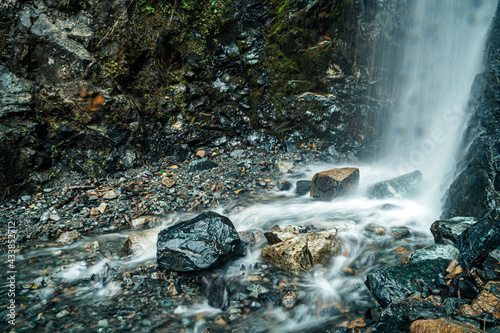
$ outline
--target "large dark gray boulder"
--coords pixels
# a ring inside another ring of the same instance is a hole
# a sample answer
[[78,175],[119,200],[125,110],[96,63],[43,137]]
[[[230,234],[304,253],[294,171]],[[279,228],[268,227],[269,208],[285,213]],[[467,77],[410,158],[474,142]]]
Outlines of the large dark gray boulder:
[[411,262],[403,266],[395,266],[389,267],[372,272],[368,275],[365,283],[372,294],[382,307],[386,307],[392,302],[396,300],[401,300],[416,292],[422,292],[426,293],[430,291],[436,294],[439,294],[441,288],[447,286],[444,279],[449,260],[439,258],[430,260],[423,260],[415,262]]
[[161,231],[158,237],[157,248],[157,263],[163,269],[169,271],[196,271],[203,270],[215,267],[222,263],[245,254],[245,248],[233,224],[228,218],[213,212],[205,212],[190,220],[184,221]]
[[410,332],[410,326],[413,321],[424,318],[429,319],[437,319],[445,314],[443,308],[439,306],[438,302],[434,299],[430,298],[423,299],[417,298],[409,298],[402,300],[398,300],[392,303],[382,312],[378,321],[370,331],[372,333]]
[[422,180],[422,176],[421,172],[417,170],[417,171],[384,181],[377,183],[373,185],[368,188],[368,197],[373,198],[379,199],[394,198],[410,198],[415,196],[418,194],[421,184]]
[[499,247],[500,243],[500,211],[493,211],[475,224],[463,232],[458,239],[456,245],[460,253],[459,262],[468,267],[479,265],[485,260],[489,253]]

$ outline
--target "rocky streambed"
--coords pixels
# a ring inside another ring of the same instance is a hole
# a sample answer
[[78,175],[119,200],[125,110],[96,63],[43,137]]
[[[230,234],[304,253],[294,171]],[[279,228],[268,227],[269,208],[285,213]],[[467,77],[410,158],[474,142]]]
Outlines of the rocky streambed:
[[[68,331],[112,332],[117,331],[178,332],[426,332],[431,329],[454,332],[495,331],[500,319],[499,266],[500,229],[497,213],[492,212],[483,219],[461,218],[432,222],[433,213],[420,204],[416,192],[422,174],[417,172],[389,180],[385,170],[363,166],[347,158],[336,165],[327,164],[312,144],[293,153],[269,152],[242,146],[199,149],[181,164],[163,162],[98,180],[70,175],[30,196],[3,204],[1,208],[3,259],[8,259],[8,221],[16,224],[16,326],[7,325],[9,310],[2,310],[2,330],[19,332]],[[1,288],[2,299],[8,299],[8,288]],[[332,187],[338,189],[342,195],[331,194]]]

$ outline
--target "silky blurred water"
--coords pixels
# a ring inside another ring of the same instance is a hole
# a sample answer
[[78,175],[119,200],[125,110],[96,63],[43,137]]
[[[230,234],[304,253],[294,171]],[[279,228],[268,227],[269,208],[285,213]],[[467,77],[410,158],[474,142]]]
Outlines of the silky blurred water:
[[[217,209],[218,213],[228,216],[238,231],[266,232],[276,225],[313,226],[323,228],[336,228],[342,245],[341,255],[332,259],[325,267],[315,267],[312,272],[289,276],[298,287],[299,303],[291,310],[280,307],[269,307],[258,311],[263,315],[246,314],[234,325],[246,327],[251,332],[301,332],[310,331],[323,325],[338,326],[360,315],[376,304],[364,285],[367,274],[375,269],[399,263],[404,259],[395,249],[402,247],[407,251],[433,243],[429,228],[441,213],[440,200],[449,183],[454,166],[456,149],[468,117],[465,111],[470,89],[475,76],[481,69],[484,39],[498,1],[417,0],[413,2],[412,16],[407,20],[400,67],[393,69],[399,83],[395,91],[396,105],[388,122],[387,133],[380,163],[369,165],[315,165],[303,167],[304,179],[311,179],[315,172],[329,169],[333,167],[356,166],[360,168],[360,185],[357,191],[345,197],[328,202],[317,201],[307,196],[297,197],[292,190],[285,192],[270,192],[265,197]],[[82,305],[98,303],[124,292],[120,283],[106,283],[103,273],[117,266],[121,271],[133,270],[146,263],[155,263],[156,249],[154,245],[132,258],[125,258],[120,248],[130,232],[84,237],[73,245],[35,249],[21,254],[17,260],[26,262],[33,257],[39,258],[23,275],[21,283],[37,283],[54,271],[53,279],[59,283],[68,284],[101,275],[91,286],[80,286],[67,293],[68,300]],[[417,169],[421,170],[424,180],[422,191],[416,198],[383,200],[369,199],[365,195],[368,187],[376,182],[388,179]],[[211,307],[200,297],[198,304],[176,304],[174,313],[187,332],[203,332],[207,320],[194,318],[200,313],[214,316],[222,311]],[[247,256],[228,265],[220,274],[228,279],[245,281],[246,276],[260,272],[260,251],[266,242],[261,242],[248,250]],[[97,240],[106,254],[89,263],[87,246]],[[195,216],[187,214],[170,214],[163,221],[161,229]],[[405,226],[410,230],[410,238],[391,237],[390,229]],[[384,235],[375,235],[364,230],[369,223],[383,226],[388,232]],[[349,268],[352,273],[346,274],[344,268]],[[245,266],[244,277],[240,268]]]

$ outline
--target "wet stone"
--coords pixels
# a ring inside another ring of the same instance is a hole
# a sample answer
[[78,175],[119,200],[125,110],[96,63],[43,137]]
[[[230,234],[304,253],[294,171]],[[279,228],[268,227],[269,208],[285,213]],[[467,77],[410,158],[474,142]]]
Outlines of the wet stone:
[[244,245],[232,223],[228,218],[212,212],[208,212],[199,215],[193,219],[181,222],[175,225],[161,231],[158,238],[157,249],[157,261],[160,267],[166,270],[181,271],[193,271],[206,269],[214,267],[226,261],[244,255],[245,251]]
[[77,231],[67,231],[69,232],[65,232],[55,241],[58,243],[63,243],[68,244],[68,245],[73,243],[78,240],[81,236]]
[[283,296],[282,303],[283,307],[290,309],[294,307],[297,301],[297,294],[294,292],[289,291],[284,297]]
[[440,258],[450,260],[458,258],[459,253],[457,248],[455,246],[451,245],[435,244],[422,249],[416,250],[413,254],[409,260],[413,262],[423,260],[430,260]]
[[384,204],[379,208],[382,210],[388,211],[389,210],[394,210],[399,209],[402,207],[397,205],[386,203]]
[[175,179],[168,177],[163,177],[161,183],[162,181],[162,184],[168,188],[169,188],[173,187],[176,183]]
[[278,239],[283,240],[275,244],[267,246],[262,249],[261,255],[267,262],[292,272],[297,273],[311,270],[317,264],[322,265],[329,261],[334,256],[340,254],[340,242],[336,235],[337,233],[335,229],[318,232],[313,232],[305,234],[294,234],[290,232],[281,233],[277,233]]
[[479,333],[484,331],[477,329],[474,325],[467,323],[461,322],[456,320],[444,318],[437,319],[425,319],[417,320],[412,323],[410,327],[410,333],[440,332],[465,333]]
[[357,328],[366,327],[367,325],[364,319],[362,318],[358,318],[352,321],[348,324],[347,328],[352,329]]
[[500,246],[496,249],[490,252],[487,257],[484,263],[484,266],[488,268],[492,271],[498,273],[500,273]]
[[148,226],[152,228],[158,227],[160,225],[160,221],[158,217],[154,216],[141,216],[141,217],[134,219],[131,220],[131,228],[136,229]]
[[385,235],[386,233],[386,229],[382,226],[374,224],[369,224],[365,226],[365,230],[375,234],[378,235]]
[[328,201],[336,197],[344,195],[352,191],[357,188],[359,181],[359,168],[339,168],[320,172],[315,174],[311,183],[311,197],[324,201]]
[[394,227],[390,229],[390,235],[392,238],[399,239],[407,238],[411,236],[410,230],[406,227],[403,226],[399,227]]
[[114,199],[118,197],[118,193],[115,190],[111,190],[109,191],[102,196],[103,199],[110,200]]
[[457,240],[456,245],[460,253],[459,262],[462,263],[464,268],[482,264],[487,257],[488,253],[496,249],[500,243],[500,211],[493,211],[490,215],[485,217],[475,224],[463,232]]
[[439,220],[433,223],[431,227],[431,231],[434,237],[435,243],[440,244],[448,244],[455,245],[458,239],[463,232],[473,225],[478,222],[478,219],[471,217],[456,217],[446,220]]
[[374,184],[368,188],[368,197],[371,198],[381,199],[392,198],[411,198],[417,195],[419,191],[422,180],[422,175],[420,171],[414,171],[414,172]]
[[305,195],[310,193],[311,189],[311,181],[307,180],[300,180],[296,182],[296,187],[295,191],[297,195]]
[[168,294],[172,296],[175,296],[180,294],[181,293],[181,289],[178,284],[178,283],[174,281],[172,282],[171,282],[167,290]]
[[258,297],[261,294],[268,293],[269,291],[269,289],[265,287],[258,283],[252,282],[247,286],[247,290],[250,291],[250,295],[254,297]]
[[278,190],[283,191],[287,191],[291,189],[292,187],[292,183],[290,181],[284,180],[279,180],[277,184],[277,186]]
[[97,210],[98,210],[100,214],[104,214],[108,211],[109,207],[110,206],[106,203],[102,203],[98,206]]
[[472,302],[469,306],[468,304],[462,306],[458,312],[459,315],[480,321],[484,321],[488,323],[492,323],[496,324],[500,323],[500,281],[489,281],[476,298]]
[[158,238],[159,230],[146,230],[146,231],[130,234],[126,240],[123,245],[123,249],[125,253],[130,254],[137,254],[149,249],[154,249]]
[[191,172],[208,170],[218,166],[218,164],[212,161],[208,160],[208,158],[202,158],[198,160],[196,160],[188,164],[188,171]]
[[63,310],[59,312],[56,315],[57,318],[62,318],[67,316],[68,314],[69,316],[69,311],[67,310]]
[[293,168],[294,164],[290,162],[278,161],[276,162],[275,163],[275,167],[279,172],[283,173],[287,173]]
[[446,298],[442,303],[442,306],[445,310],[447,315],[455,315],[462,306],[468,303],[467,300],[452,297],[448,297],[450,298]]
[[437,319],[444,315],[444,311],[436,301],[432,298],[423,299],[419,298],[407,298],[409,299],[398,300],[389,305],[381,314],[378,321],[370,331],[372,333],[406,332],[410,332],[410,326],[416,319]]
[[214,277],[206,275],[201,277],[201,287],[203,294],[208,301],[209,305],[224,310],[228,309],[229,303],[229,289],[224,278],[220,276]]
[[447,285],[444,279],[446,269],[449,261],[440,258],[432,260],[423,260],[402,266],[394,266],[385,268],[368,274],[367,279],[365,283],[372,294],[382,307],[386,307],[393,301],[403,299],[416,292],[426,292],[430,291],[436,294],[440,293],[441,289]]

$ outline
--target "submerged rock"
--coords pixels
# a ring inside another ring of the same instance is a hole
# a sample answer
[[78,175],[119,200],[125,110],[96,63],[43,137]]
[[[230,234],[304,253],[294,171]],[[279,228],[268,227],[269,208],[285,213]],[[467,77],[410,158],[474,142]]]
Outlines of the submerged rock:
[[158,238],[157,247],[157,264],[165,270],[176,271],[194,271],[212,268],[226,261],[245,254],[245,248],[233,224],[228,218],[213,212],[205,212],[190,220],[184,221],[161,231]]
[[214,278],[209,276],[201,276],[201,288],[205,297],[206,297],[208,301],[210,306],[226,310],[229,305],[229,289],[226,284],[225,280],[220,276]]
[[315,174],[312,180],[311,187],[311,197],[321,200],[327,201],[339,196],[343,195],[356,188],[359,182],[359,168],[340,168],[338,169],[332,169],[320,172]]
[[311,192],[311,181],[307,180],[300,180],[296,182],[296,188],[295,190],[296,194],[301,195],[301,196],[307,194]]
[[413,197],[418,194],[422,180],[422,176],[421,172],[417,170],[417,171],[384,181],[375,184],[369,187],[367,193],[369,198],[383,199],[390,198],[409,198]]
[[430,260],[422,260],[415,262],[411,262],[403,266],[394,266],[385,268],[369,273],[365,283],[372,294],[382,307],[386,307],[393,301],[403,299],[416,292],[438,294],[442,287],[446,287],[445,277],[448,264],[448,260],[439,258]]
[[290,181],[286,180],[279,180],[277,184],[277,188],[281,191],[287,191],[291,189],[292,187],[292,183]]
[[500,243],[500,217],[499,212],[493,212],[463,232],[457,240],[456,245],[460,252],[459,261],[466,267],[470,267],[473,265],[479,265],[484,261],[489,253],[499,247]]
[[266,247],[262,249],[262,256],[267,262],[287,270],[295,273],[309,271],[317,264],[324,264],[334,256],[340,254],[340,242],[336,235],[337,231],[334,229],[330,230],[303,234],[295,233],[278,233],[277,238],[282,241]]
[[377,235],[385,235],[386,233],[386,229],[382,226],[375,224],[369,224],[365,226],[365,230],[369,232],[373,233]]

